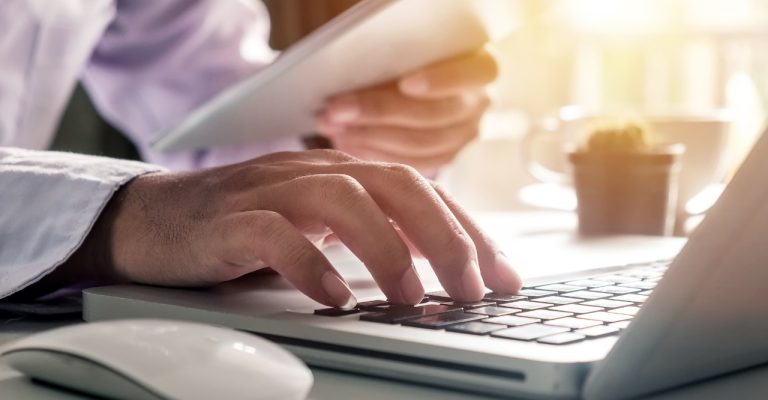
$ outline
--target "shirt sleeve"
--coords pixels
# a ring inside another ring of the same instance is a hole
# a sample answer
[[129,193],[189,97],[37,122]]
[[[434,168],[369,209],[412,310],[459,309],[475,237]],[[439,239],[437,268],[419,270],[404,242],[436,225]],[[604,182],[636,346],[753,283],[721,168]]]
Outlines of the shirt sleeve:
[[83,82],[101,114],[130,137],[137,146],[144,160],[179,170],[213,166],[240,161],[270,152],[303,149],[299,138],[288,138],[270,142],[255,142],[249,146],[224,146],[191,152],[161,153],[151,148],[150,144],[164,131],[179,122],[193,110],[229,86],[251,75],[273,60],[276,53],[268,47],[269,19],[265,7],[259,2],[247,1],[195,0],[117,0],[117,14],[96,47],[83,76]]
[[0,239],[0,298],[6,297],[36,282],[62,264],[82,243],[112,195],[122,184],[141,174],[163,170],[157,166],[136,162],[58,152],[37,151],[0,147]]

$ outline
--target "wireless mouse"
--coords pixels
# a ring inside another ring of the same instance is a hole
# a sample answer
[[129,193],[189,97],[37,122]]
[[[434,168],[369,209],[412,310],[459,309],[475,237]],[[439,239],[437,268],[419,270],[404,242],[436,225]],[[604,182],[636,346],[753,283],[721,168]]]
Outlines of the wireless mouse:
[[82,324],[55,329],[27,337],[0,348],[0,361],[32,378],[89,394],[112,399],[150,400],[185,399],[240,399],[263,400],[305,399],[313,383],[312,373],[300,360],[279,346],[252,334],[203,324],[177,321],[144,319],[140,320],[120,320]]

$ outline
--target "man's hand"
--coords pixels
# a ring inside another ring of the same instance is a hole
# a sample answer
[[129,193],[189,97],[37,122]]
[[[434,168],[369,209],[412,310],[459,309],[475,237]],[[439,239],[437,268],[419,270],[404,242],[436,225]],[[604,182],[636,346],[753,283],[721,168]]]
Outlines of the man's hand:
[[329,138],[335,148],[364,159],[403,163],[413,166],[424,173],[430,174],[451,161],[465,145],[477,136],[479,120],[490,102],[483,88],[497,77],[497,66],[493,56],[485,50],[441,62],[412,73],[394,82],[345,94],[329,99],[324,109],[316,118],[316,129],[320,134]]
[[[332,306],[348,306],[356,302],[348,285],[314,244],[331,235],[346,244],[366,266],[383,292],[394,303],[416,304],[423,298],[424,290],[412,262],[410,245],[429,260],[444,288],[458,301],[475,301],[483,297],[484,285],[496,291],[516,292],[522,283],[506,259],[460,207],[438,187],[423,178],[412,168],[396,164],[364,162],[334,150],[316,150],[299,153],[276,153],[240,164],[186,173],[161,173],[137,177],[118,192],[81,248],[61,272],[78,271],[79,279],[93,278],[177,286],[202,286],[227,281],[269,266],[315,301]],[[109,249],[108,254],[100,254],[99,247]],[[88,274],[82,266],[95,266]]]

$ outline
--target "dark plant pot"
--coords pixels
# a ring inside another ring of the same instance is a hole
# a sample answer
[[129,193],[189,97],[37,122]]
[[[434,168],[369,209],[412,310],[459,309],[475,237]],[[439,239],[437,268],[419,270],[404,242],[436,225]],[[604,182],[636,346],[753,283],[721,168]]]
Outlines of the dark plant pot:
[[646,152],[626,153],[574,151],[568,153],[578,204],[579,232],[584,235],[632,234],[653,235],[669,235],[673,233],[677,200],[677,190],[681,156],[685,150],[682,144],[660,146]]

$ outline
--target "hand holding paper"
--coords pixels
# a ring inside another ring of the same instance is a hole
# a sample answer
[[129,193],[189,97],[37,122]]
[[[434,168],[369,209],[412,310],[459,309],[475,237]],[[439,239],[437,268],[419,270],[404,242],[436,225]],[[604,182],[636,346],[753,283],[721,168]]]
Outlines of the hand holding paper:
[[405,163],[413,166],[425,173],[431,173],[452,160],[463,147],[477,135],[479,121],[489,102],[483,88],[497,77],[497,66],[493,57],[486,49],[436,63],[406,75],[397,80],[333,97],[327,101],[323,110],[317,115],[316,128],[319,133],[329,138],[335,148],[365,159]]

